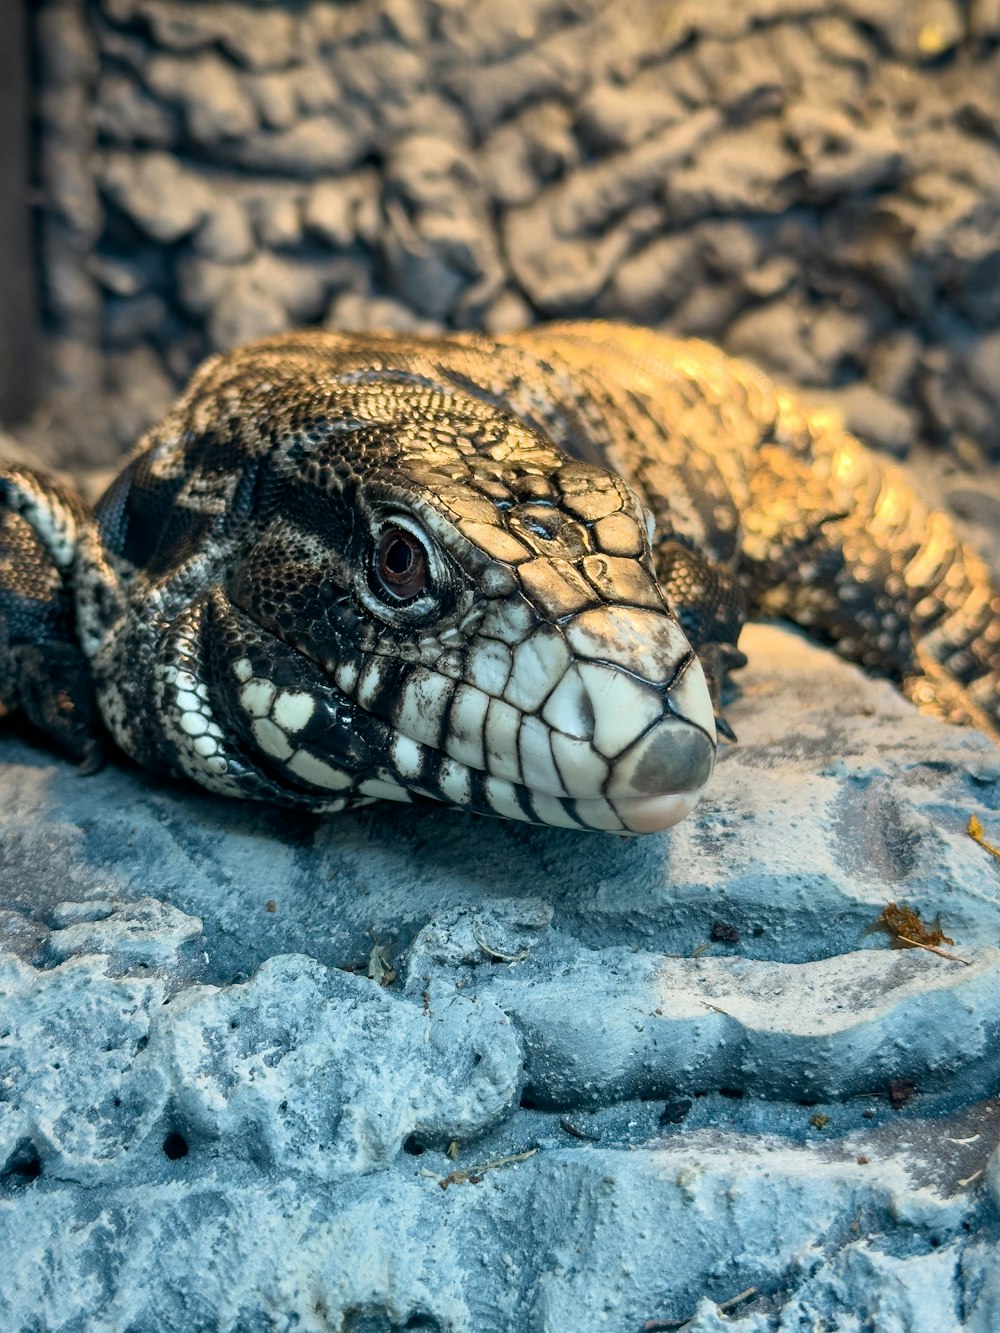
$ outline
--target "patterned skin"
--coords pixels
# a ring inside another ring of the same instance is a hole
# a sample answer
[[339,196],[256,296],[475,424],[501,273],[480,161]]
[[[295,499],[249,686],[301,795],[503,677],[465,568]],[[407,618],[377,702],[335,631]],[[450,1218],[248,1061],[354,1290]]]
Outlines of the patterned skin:
[[530,822],[638,833],[667,828],[691,810],[713,772],[720,691],[728,671],[744,662],[736,644],[747,610],[791,617],[863,664],[892,677],[922,709],[1000,737],[1000,600],[981,561],[909,489],[902,473],[751,369],[707,345],[606,324],[562,324],[491,339],[467,335],[428,339],[307,332],[270,338],[202,365],[172,413],[146,436],[91,516],[76,497],[27,469],[0,466],[0,712],[22,711],[74,756],[93,764],[105,733],[140,763],[230,795],[331,812],[375,798],[426,799]]

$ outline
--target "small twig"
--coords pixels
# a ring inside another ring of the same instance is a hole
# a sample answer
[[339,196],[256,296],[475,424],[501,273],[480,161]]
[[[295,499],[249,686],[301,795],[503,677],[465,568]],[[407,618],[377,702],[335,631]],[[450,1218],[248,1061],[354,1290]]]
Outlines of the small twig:
[[588,1133],[578,1128],[574,1125],[565,1117],[561,1117],[559,1121],[561,1128],[573,1137],[582,1140],[592,1142],[598,1142],[601,1136]]
[[442,1190],[446,1190],[450,1184],[469,1182],[474,1184],[479,1182],[485,1172],[505,1166],[522,1162],[532,1157],[539,1151],[536,1147],[524,1152],[505,1156],[473,1168],[457,1170],[437,1179]]
[[758,1290],[755,1286],[751,1286],[735,1296],[717,1305],[718,1313],[725,1313],[746,1301],[759,1294]]
[[930,944],[923,943],[900,934],[896,934],[896,938],[909,946],[924,949],[950,961],[954,961],[963,965],[968,966],[972,965],[970,961],[966,960]]
[[[645,1321],[643,1325],[643,1333],[665,1333],[669,1330],[677,1330],[685,1327],[692,1322],[693,1316],[681,1319],[656,1318]],[[759,1292],[756,1287],[749,1287],[735,1296],[717,1304],[717,1309],[720,1314],[727,1313],[741,1304],[757,1296]]]
[[1000,850],[986,840],[980,820],[973,813],[968,820],[967,834],[990,854],[1000,860]]
[[958,1183],[960,1187],[965,1187],[973,1183],[983,1176],[985,1168],[981,1168],[968,1177],[963,1179],[959,1179]]
[[472,933],[476,942],[484,953],[493,960],[508,963],[516,963],[524,960],[529,956],[530,950],[525,949],[515,954],[507,954],[500,951],[487,944],[473,927]]
[[718,1013],[723,1016],[733,1019],[733,1015],[719,1007],[709,1002],[703,1000],[699,1001],[708,1009]]

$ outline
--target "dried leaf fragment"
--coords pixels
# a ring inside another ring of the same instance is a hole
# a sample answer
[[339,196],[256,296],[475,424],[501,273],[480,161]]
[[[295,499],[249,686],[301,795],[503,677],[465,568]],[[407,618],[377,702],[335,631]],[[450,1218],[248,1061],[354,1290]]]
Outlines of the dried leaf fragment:
[[894,1109],[898,1109],[905,1105],[916,1091],[916,1085],[914,1080],[904,1078],[891,1081],[889,1087],[889,1096],[890,1102]]
[[979,819],[974,814],[970,816],[966,832],[969,836],[995,858],[1000,859],[1000,850],[985,839],[983,828]]
[[388,986],[396,978],[396,973],[391,964],[391,956],[388,946],[375,943],[372,949],[367,962],[367,977],[382,986]]
[[914,910],[889,902],[870,930],[886,930],[892,937],[892,948],[917,947],[968,967],[972,965],[969,961],[939,948],[940,943],[953,944],[953,940],[941,932],[939,916],[931,925],[925,925]]
[[931,947],[954,943],[953,939],[944,935],[940,927],[940,921],[938,917],[929,925],[922,922],[918,913],[913,909],[891,902],[886,905],[873,928],[885,931],[892,936],[894,947],[912,947],[916,946]]

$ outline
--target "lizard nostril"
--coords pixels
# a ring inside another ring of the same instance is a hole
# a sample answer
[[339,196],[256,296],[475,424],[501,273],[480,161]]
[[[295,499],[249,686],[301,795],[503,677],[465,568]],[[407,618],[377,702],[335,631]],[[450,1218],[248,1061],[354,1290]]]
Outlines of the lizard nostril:
[[715,748],[704,732],[692,726],[675,727],[665,724],[652,733],[647,743],[640,743],[640,754],[631,774],[631,786],[637,794],[658,795],[665,792],[698,790],[706,784],[713,771]]

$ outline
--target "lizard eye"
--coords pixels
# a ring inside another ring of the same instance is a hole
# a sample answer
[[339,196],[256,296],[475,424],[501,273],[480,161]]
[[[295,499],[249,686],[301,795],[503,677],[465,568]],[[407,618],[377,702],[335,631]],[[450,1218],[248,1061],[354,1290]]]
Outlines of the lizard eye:
[[400,527],[392,527],[385,530],[380,537],[375,557],[375,572],[378,589],[387,595],[392,601],[403,601],[417,596],[426,589],[428,581],[428,564],[426,551],[417,538],[410,532]]

